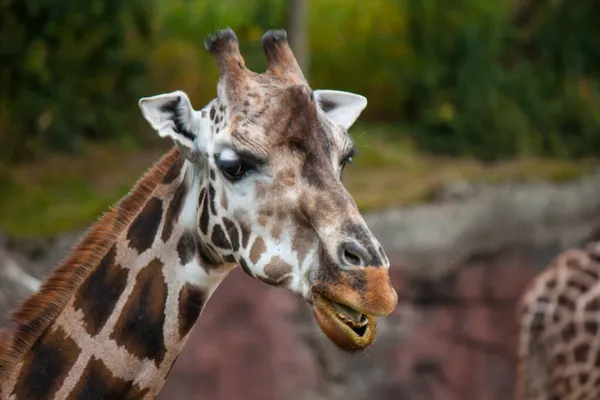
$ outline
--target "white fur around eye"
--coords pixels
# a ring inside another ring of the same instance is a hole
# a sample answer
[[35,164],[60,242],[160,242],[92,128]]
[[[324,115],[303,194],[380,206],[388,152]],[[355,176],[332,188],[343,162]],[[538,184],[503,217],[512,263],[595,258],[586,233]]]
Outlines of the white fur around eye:
[[225,148],[225,149],[221,151],[218,157],[219,160],[228,161],[235,161],[239,160],[239,157],[236,152],[229,148]]

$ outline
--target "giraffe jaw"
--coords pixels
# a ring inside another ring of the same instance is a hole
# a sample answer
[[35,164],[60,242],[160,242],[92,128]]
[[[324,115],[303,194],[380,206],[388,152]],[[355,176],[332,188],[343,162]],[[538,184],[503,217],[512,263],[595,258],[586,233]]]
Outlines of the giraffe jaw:
[[351,307],[331,300],[317,293],[313,293],[313,311],[321,329],[332,342],[345,351],[353,352],[363,350],[367,347],[374,341],[376,334],[376,321],[373,316],[362,314]]

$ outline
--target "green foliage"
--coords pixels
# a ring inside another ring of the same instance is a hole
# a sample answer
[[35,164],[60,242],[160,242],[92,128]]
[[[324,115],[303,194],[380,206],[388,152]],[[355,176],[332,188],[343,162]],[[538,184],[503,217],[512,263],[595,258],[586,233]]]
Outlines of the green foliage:
[[[595,0],[539,2],[531,0],[505,2],[485,0],[380,0],[356,2],[344,0],[309,1],[310,81],[313,87],[355,91],[370,98],[364,120],[401,122],[413,132],[412,141],[425,150],[454,155],[465,155],[490,160],[517,155],[543,155],[577,157],[593,154],[600,145],[600,48],[595,43],[600,34],[600,14]],[[216,29],[231,25],[238,35],[249,68],[259,71],[266,66],[259,39],[265,30],[287,25],[287,0],[175,0],[164,2],[141,0],[75,2],[67,0],[37,1],[0,0],[0,160],[44,149],[77,149],[82,139],[121,137],[135,140],[141,120],[135,103],[138,97],[179,89],[187,91],[197,108],[214,97],[218,75],[214,62],[203,48],[203,39]]]
[[143,0],[75,2],[69,0],[35,1],[1,0],[0,5],[0,136],[1,144],[0,156],[17,158],[43,148],[73,150],[83,138],[104,138],[120,134],[130,120],[127,111],[131,110],[138,85],[145,74],[143,55],[135,51],[135,46],[146,39],[150,33],[148,22],[151,9]]

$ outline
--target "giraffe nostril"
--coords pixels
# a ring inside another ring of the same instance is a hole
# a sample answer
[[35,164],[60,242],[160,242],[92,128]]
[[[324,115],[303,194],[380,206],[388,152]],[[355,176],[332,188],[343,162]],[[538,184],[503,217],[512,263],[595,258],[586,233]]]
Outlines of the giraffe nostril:
[[365,256],[365,252],[360,246],[355,243],[351,242],[346,242],[341,245],[339,253],[341,261],[344,265],[349,266],[364,266],[366,257]]
[[359,265],[361,264],[361,260],[360,257],[359,257],[347,250],[345,250],[344,253],[344,258],[347,263],[354,265]]

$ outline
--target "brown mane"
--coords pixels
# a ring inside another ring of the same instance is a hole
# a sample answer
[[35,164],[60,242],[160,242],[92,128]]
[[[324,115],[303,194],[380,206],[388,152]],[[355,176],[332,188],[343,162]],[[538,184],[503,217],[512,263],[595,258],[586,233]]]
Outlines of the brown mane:
[[157,162],[137,181],[132,190],[90,227],[85,235],[73,249],[70,254],[53,272],[37,292],[24,301],[11,317],[13,328],[0,333],[0,380],[6,379],[10,370],[19,361],[62,311],[77,288],[81,285],[104,256],[119,235],[131,222],[134,216],[138,214],[148,198],[181,154],[177,148],[173,148]]

